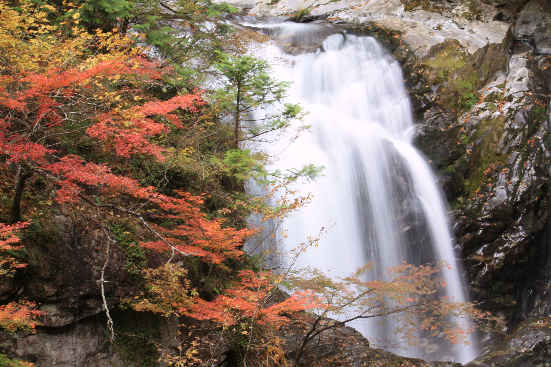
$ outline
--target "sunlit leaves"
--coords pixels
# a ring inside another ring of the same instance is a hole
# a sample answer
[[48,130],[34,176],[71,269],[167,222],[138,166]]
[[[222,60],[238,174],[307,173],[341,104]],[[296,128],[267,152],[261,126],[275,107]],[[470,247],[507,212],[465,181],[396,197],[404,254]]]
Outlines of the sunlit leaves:
[[[11,225],[0,223],[0,281],[6,281],[6,277],[12,276],[18,269],[24,268],[28,265],[13,256],[14,252],[21,250],[22,246],[19,243],[19,238],[16,233],[28,226],[29,222],[22,222]],[[10,332],[15,332],[21,330],[32,331],[36,324],[36,318],[40,313],[35,310],[36,306],[34,303],[23,301],[18,302],[11,302],[4,305],[0,305],[0,328]]]
[[25,268],[27,264],[17,259],[13,256],[14,252],[22,249],[22,247],[19,243],[19,237],[17,236],[17,232],[28,226],[29,222],[22,222],[11,225],[7,225],[3,223],[0,223],[0,277],[12,275],[18,269]]
[[199,319],[213,320],[229,326],[244,320],[251,320],[255,323],[277,326],[290,322],[289,318],[283,315],[296,312],[317,308],[319,305],[312,293],[305,291],[296,293],[280,302],[272,302],[269,298],[274,296],[275,284],[272,272],[255,272],[248,270],[239,272],[240,282],[234,286],[226,290],[225,294],[219,296],[212,302],[197,299],[186,315]]
[[37,324],[36,319],[40,314],[40,312],[36,310],[36,304],[22,301],[23,302],[11,302],[5,305],[0,305],[0,328],[12,333],[20,330],[27,331],[32,331]]
[[126,301],[137,311],[147,311],[163,315],[167,317],[180,314],[182,310],[186,310],[192,303],[194,298],[197,297],[197,292],[191,286],[191,284],[187,277],[187,270],[180,265],[172,264],[165,264],[157,268],[144,270],[144,277],[147,283],[145,291],[141,294],[137,295],[132,299]]

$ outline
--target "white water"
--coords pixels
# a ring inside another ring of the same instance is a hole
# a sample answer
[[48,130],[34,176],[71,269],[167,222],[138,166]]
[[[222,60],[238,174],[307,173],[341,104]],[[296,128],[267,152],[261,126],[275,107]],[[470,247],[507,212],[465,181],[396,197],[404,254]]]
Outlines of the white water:
[[[257,55],[269,59],[273,67],[276,79],[291,81],[290,100],[298,102],[309,112],[304,121],[312,126],[309,131],[301,133],[297,139],[281,138],[277,143],[264,146],[275,158],[273,168],[287,169],[313,163],[324,167],[323,175],[314,181],[299,184],[294,188],[303,193],[313,193],[312,203],[296,212],[283,223],[288,237],[282,242],[288,251],[311,235],[316,235],[322,227],[327,229],[319,247],[313,248],[299,260],[298,266],[316,267],[335,277],[347,276],[366,263],[376,264],[371,276],[384,276],[384,270],[404,261],[415,264],[443,261],[452,266],[444,272],[447,296],[459,302],[467,300],[460,274],[454,255],[446,210],[437,182],[425,159],[412,144],[414,129],[410,105],[399,64],[390,57],[373,38],[339,34],[334,34],[325,39],[321,48],[315,52],[294,56],[286,54],[272,44],[260,46]],[[471,339],[471,346],[462,345],[437,355],[464,363],[476,357],[476,347]],[[296,33],[320,32],[305,25],[285,24],[270,25],[271,30],[277,29],[280,36],[300,38]],[[372,340],[392,332],[380,329],[390,325],[372,323],[354,324]],[[416,356],[424,356],[415,349],[394,348],[395,352]],[[458,319],[457,323],[463,328],[469,328],[470,320]]]

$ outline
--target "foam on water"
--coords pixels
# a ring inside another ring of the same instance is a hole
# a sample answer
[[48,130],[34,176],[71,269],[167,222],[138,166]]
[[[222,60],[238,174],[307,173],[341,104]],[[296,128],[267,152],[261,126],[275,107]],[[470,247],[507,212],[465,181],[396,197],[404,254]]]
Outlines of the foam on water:
[[[443,261],[451,266],[444,271],[447,296],[459,302],[468,300],[461,274],[461,269],[454,256],[446,206],[436,180],[426,160],[413,145],[414,127],[409,99],[403,81],[402,69],[373,38],[337,33],[326,38],[316,52],[291,56],[273,44],[260,45],[254,53],[271,61],[275,78],[292,82],[289,99],[302,105],[308,114],[304,120],[312,127],[295,138],[293,129],[274,143],[261,146],[275,157],[272,168],[286,169],[312,163],[324,167],[323,175],[312,182],[302,182],[295,187],[299,192],[313,194],[312,203],[288,217],[282,225],[288,233],[283,242],[288,251],[309,236],[317,234],[322,227],[328,229],[319,246],[310,250],[307,255],[299,259],[299,266],[316,267],[336,277],[348,275],[368,262],[376,265],[370,276],[384,277],[385,270],[404,261],[415,264]],[[463,363],[472,360],[477,354],[476,342],[472,339],[470,345],[446,348],[437,358],[450,358]],[[392,323],[361,322],[353,325],[372,340],[385,337],[391,332]],[[282,23],[269,25],[271,34],[297,38],[296,32],[308,32],[308,25]],[[425,356],[416,348],[394,348],[394,352],[416,356]],[[458,318],[456,322],[463,328],[470,328],[470,319]],[[313,26],[311,32],[316,32],[319,26]]]

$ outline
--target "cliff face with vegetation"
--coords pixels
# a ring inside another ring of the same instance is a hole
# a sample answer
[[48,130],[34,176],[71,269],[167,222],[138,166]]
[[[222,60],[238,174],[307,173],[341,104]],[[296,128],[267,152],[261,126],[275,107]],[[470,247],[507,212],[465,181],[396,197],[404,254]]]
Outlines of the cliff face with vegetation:
[[[458,115],[444,120],[429,113],[424,116],[429,123],[420,141],[425,150],[434,160],[442,175],[446,192],[453,207],[456,220],[455,231],[470,281],[474,299],[478,300],[487,308],[502,313],[509,322],[510,329],[519,333],[506,338],[500,350],[506,356],[480,358],[489,365],[537,365],[548,359],[549,261],[549,145],[550,83],[549,74],[551,37],[550,33],[551,5],[542,1],[530,1],[513,16],[513,22],[503,43],[489,46],[482,52],[490,58],[480,61],[475,58],[466,62],[472,69],[462,67],[463,60],[452,54],[442,52],[429,62],[440,59],[439,69],[462,83],[478,80],[480,84],[470,84],[459,94],[466,102]],[[446,141],[447,151],[436,152],[429,140]],[[490,68],[490,72],[484,77],[479,76]],[[488,355],[501,354],[490,351]]]

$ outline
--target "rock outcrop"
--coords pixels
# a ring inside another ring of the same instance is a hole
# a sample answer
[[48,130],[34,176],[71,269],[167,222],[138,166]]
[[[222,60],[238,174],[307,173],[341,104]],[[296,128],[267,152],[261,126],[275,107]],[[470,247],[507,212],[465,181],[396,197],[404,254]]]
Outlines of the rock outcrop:
[[[424,71],[425,80],[435,92],[436,106],[446,107],[439,111],[433,104],[424,111],[419,142],[440,172],[449,198],[455,210],[456,218],[455,230],[473,290],[473,298],[489,309],[503,313],[512,326],[521,320],[546,314],[550,300],[542,296],[547,292],[549,240],[546,228],[551,217],[549,209],[549,168],[547,162],[549,155],[549,90],[548,71],[551,60],[550,55],[545,49],[546,36],[541,24],[547,24],[551,9],[551,4],[545,1],[532,0],[522,9],[507,38],[500,44],[487,46],[485,50],[472,54],[456,44],[454,50],[449,50],[452,41],[431,50],[436,56],[425,57],[419,62],[430,71]],[[433,146],[435,141],[444,142],[445,148]],[[456,111],[451,110],[452,100],[456,101]]]

